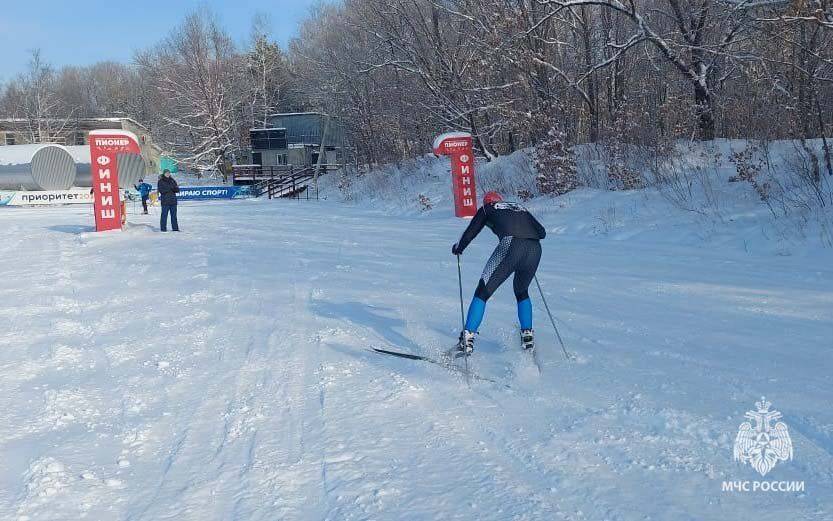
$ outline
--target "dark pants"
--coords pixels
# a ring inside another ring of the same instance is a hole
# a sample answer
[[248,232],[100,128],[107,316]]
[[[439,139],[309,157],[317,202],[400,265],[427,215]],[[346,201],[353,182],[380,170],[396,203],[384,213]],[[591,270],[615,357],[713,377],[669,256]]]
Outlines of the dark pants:
[[143,208],[144,213],[146,214],[148,213],[148,209],[147,202],[149,198],[149,196],[142,196],[141,200]]
[[541,248],[539,240],[507,237],[501,239],[497,247],[487,263],[468,311],[465,328],[469,331],[476,332],[481,324],[486,307],[486,303],[499,286],[504,282],[514,273],[513,288],[517,303],[518,316],[521,329],[532,329],[532,306],[528,290],[530,284],[534,277],[541,259]]
[[488,300],[497,289],[508,277],[514,273],[513,289],[518,303],[529,298],[528,288],[536,273],[541,257],[541,248],[539,240],[504,237],[498,245],[487,264],[478,285],[476,296],[484,301]]
[[160,230],[164,232],[167,231],[167,221],[168,215],[170,212],[172,231],[179,231],[178,223],[177,218],[177,205],[162,205],[161,210]]

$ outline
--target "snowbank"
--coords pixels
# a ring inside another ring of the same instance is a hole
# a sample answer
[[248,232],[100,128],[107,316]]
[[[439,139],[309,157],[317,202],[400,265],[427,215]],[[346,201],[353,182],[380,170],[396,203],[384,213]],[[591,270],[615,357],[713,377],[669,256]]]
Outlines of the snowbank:
[[[633,147],[619,152],[615,158],[604,146],[580,145],[576,150],[578,174],[585,187],[560,197],[542,196],[535,183],[535,174],[529,150],[519,151],[491,162],[479,159],[476,165],[478,192],[496,190],[510,197],[526,200],[525,204],[539,214],[568,213],[551,232],[558,234],[605,237],[614,240],[645,240],[669,243],[711,245],[724,244],[749,252],[763,252],[784,255],[805,253],[833,246],[833,184],[825,173],[822,140],[807,141],[807,146],[819,158],[822,177],[818,194],[807,180],[813,173],[808,154],[799,141],[753,142],[741,140],[718,140],[707,143],[677,143],[671,153],[659,154]],[[426,155],[417,159],[380,168],[360,176],[340,174],[329,175],[320,179],[322,197],[380,210],[393,215],[448,215],[453,209],[448,159]],[[608,173],[612,164],[638,172],[646,187],[640,190],[609,190]],[[740,172],[754,173],[755,184],[743,180],[731,181]],[[760,191],[765,191],[768,201],[763,200]]]

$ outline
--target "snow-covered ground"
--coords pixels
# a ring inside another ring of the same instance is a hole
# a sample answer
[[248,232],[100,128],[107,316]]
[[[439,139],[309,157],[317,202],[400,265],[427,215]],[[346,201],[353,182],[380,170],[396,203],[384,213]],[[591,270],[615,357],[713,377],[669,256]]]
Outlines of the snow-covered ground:
[[[655,210],[655,219],[619,229],[594,218],[598,208],[625,207],[641,195],[580,192],[547,205],[537,202],[549,232],[539,277],[575,362],[565,362],[534,291],[539,350],[544,366],[541,377],[518,346],[512,289],[502,288],[490,303],[472,363],[475,372],[502,382],[465,384],[458,375],[439,367],[372,354],[370,345],[433,355],[454,341],[460,323],[456,263],[449,250],[465,224],[443,211],[399,216],[331,201],[237,201],[180,205],[181,234],[158,234],[157,215],[130,217],[130,226],[122,233],[92,234],[89,208],[8,209],[0,213],[3,245],[0,261],[0,520],[384,519],[759,520],[833,520],[833,252],[820,246],[805,246],[789,255],[742,247],[744,237],[730,226],[703,238],[701,228],[668,211]],[[732,460],[732,445],[745,414],[764,395],[783,414],[795,447],[794,460],[778,463],[765,480],[806,482],[806,492],[722,492],[722,481],[762,479],[753,469]],[[487,230],[464,255],[464,292],[467,302],[494,240]]]

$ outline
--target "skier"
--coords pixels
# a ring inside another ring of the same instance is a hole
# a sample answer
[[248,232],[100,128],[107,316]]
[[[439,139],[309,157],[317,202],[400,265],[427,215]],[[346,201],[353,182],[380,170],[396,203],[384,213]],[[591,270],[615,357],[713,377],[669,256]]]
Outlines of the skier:
[[484,195],[483,206],[479,209],[459,240],[452,248],[452,253],[459,256],[484,227],[488,226],[499,238],[499,242],[485,267],[468,310],[465,328],[460,334],[457,350],[462,354],[468,355],[473,352],[474,339],[482,320],[487,301],[503,282],[514,272],[513,285],[521,331],[521,339],[524,349],[534,349],[534,334],[532,326],[532,306],[527,289],[535,275],[541,256],[540,240],[547,236],[544,227],[521,205],[511,202],[505,202],[499,193],[491,191]]
[[149,183],[145,183],[143,179],[139,179],[139,185],[134,185],[134,188],[140,193],[143,210],[143,214],[148,214],[148,208],[147,203],[152,187]]
[[161,213],[160,228],[162,232],[167,232],[167,217],[170,212],[172,230],[178,232],[179,230],[177,216],[177,194],[179,191],[178,183],[172,178],[169,170],[165,169],[162,175],[158,178],[157,189],[161,202]]

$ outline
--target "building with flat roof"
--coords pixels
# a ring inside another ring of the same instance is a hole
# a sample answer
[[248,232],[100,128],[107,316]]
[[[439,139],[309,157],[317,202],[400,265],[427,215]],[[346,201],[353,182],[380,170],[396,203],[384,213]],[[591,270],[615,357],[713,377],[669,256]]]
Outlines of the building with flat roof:
[[251,164],[265,166],[275,166],[290,165],[301,168],[318,165],[320,152],[325,153],[320,163],[326,168],[332,168],[344,163],[344,130],[338,119],[316,112],[274,114],[269,117],[265,128],[254,128],[250,130]]

